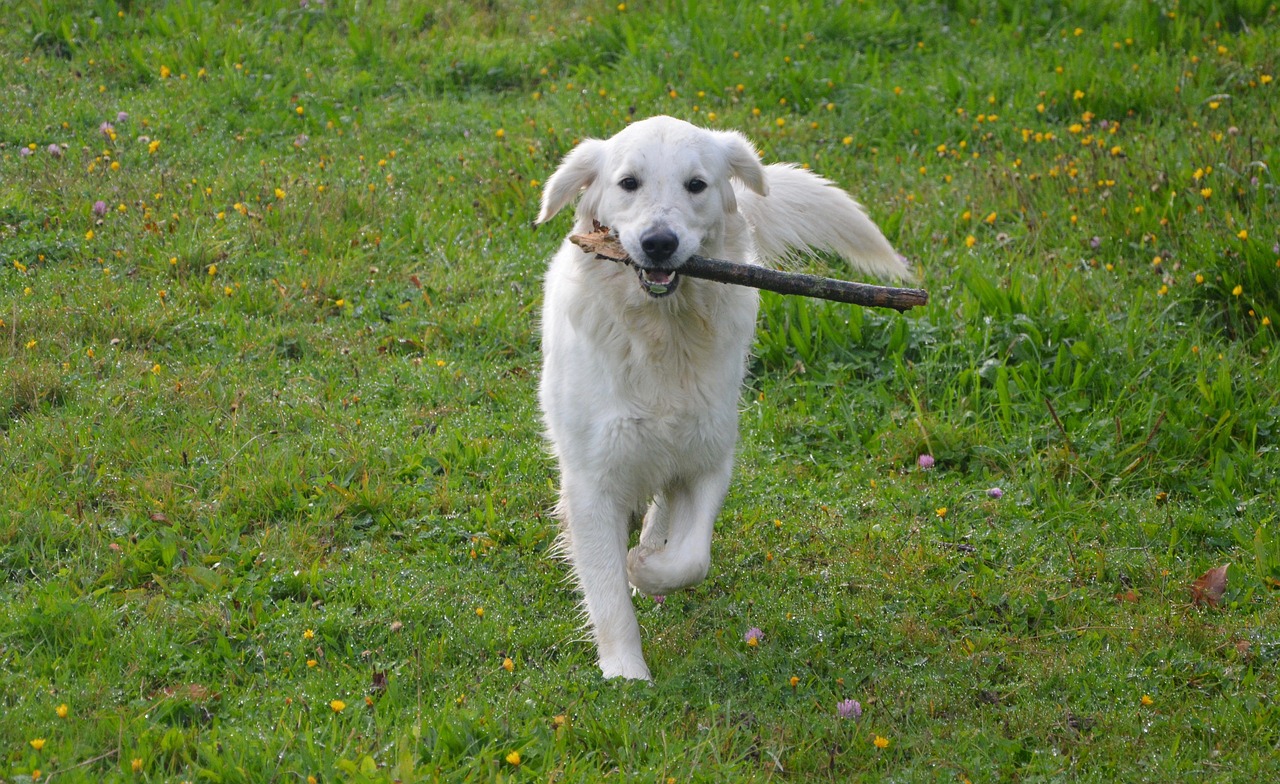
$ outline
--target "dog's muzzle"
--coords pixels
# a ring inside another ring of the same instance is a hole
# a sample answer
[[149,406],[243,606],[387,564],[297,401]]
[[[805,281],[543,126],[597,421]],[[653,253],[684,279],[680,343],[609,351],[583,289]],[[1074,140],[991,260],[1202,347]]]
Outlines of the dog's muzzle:
[[648,295],[657,298],[667,296],[675,291],[679,283],[679,275],[672,266],[667,266],[679,247],[679,237],[668,229],[653,229],[642,235],[640,243],[646,261],[635,265],[641,286]]

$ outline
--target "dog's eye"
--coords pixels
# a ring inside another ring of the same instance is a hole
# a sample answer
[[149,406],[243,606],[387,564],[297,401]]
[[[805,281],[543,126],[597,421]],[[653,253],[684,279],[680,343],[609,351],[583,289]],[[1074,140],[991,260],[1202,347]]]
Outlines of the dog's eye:
[[618,184],[623,190],[630,192],[638,190],[640,186],[638,181],[633,177],[628,176],[621,179]]
[[686,190],[694,195],[702,192],[707,188],[707,183],[703,180],[699,178],[693,178],[686,183]]

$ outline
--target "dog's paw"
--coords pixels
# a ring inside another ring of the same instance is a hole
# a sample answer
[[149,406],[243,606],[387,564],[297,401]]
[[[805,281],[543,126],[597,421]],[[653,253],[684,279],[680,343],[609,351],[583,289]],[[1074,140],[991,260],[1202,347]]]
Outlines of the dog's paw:
[[622,678],[630,680],[637,680],[652,681],[649,670],[643,659],[633,656],[617,656],[613,657],[602,657],[599,663],[604,679]]
[[680,554],[668,549],[658,549],[637,545],[627,553],[627,571],[629,583],[642,593],[651,596],[663,595],[694,586],[704,580],[708,572],[709,562],[700,558],[681,558]]
[[628,551],[626,560],[628,581],[637,590],[641,593],[651,596],[664,593],[658,579],[660,575],[655,573],[654,565],[658,555],[663,551],[638,545]]

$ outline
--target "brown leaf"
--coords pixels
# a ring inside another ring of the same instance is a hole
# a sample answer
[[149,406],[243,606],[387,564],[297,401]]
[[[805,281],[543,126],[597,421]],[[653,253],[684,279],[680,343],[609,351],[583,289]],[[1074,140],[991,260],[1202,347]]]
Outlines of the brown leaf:
[[574,234],[569,237],[570,241],[577,245],[586,253],[593,253],[600,257],[617,261],[625,261],[630,257],[617,238],[608,227],[601,226],[598,222],[594,224],[596,230],[588,234]]
[[193,683],[189,684],[171,685],[160,690],[160,694],[167,698],[176,699],[184,699],[196,702],[202,702],[211,699],[215,700],[220,699],[220,694],[211,690],[207,687],[200,684]]
[[1227,573],[1228,565],[1225,564],[1207,571],[1191,585],[1191,589],[1193,604],[1220,607],[1227,586]]
[[387,672],[374,670],[372,674],[372,679],[371,690],[376,693],[385,692],[388,686],[387,677]]
[[1139,601],[1139,597],[1137,593],[1131,589],[1126,591],[1115,594],[1115,598],[1118,602],[1125,603],[1135,603]]

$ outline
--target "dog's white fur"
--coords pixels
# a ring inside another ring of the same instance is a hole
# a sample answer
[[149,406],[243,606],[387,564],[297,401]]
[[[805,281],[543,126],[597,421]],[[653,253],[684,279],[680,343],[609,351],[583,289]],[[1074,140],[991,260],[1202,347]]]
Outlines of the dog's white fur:
[[[604,677],[650,679],[628,585],[648,595],[661,595],[700,583],[708,573],[713,525],[729,485],[737,435],[738,397],[756,321],[758,298],[755,289],[678,277],[678,268],[692,253],[759,265],[813,250],[834,252],[868,273],[903,278],[909,269],[857,203],[829,181],[789,164],[762,165],[752,145],[739,133],[707,130],[666,116],[635,122],[608,140],[588,139],[574,147],[545,185],[538,224],[548,220],[580,195],[573,232],[591,233],[594,220],[615,230],[637,267],[660,266],[656,280],[663,284],[670,269],[676,277],[667,296],[653,297],[634,269],[589,255],[565,240],[547,273],[542,320],[543,371],[539,393],[547,434],[562,475],[558,513],[564,523],[562,546],[576,573]],[[630,524],[642,519],[638,543],[627,552]]]

